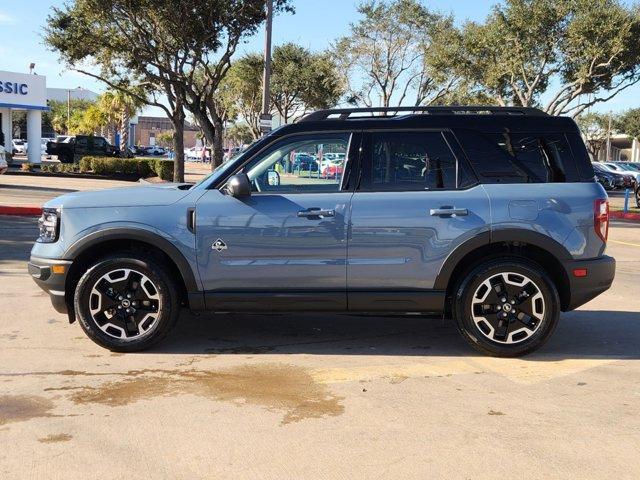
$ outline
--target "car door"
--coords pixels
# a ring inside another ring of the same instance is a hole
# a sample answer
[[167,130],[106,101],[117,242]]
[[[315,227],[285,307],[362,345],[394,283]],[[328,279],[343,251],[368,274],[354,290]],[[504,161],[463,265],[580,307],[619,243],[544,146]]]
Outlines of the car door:
[[360,136],[349,132],[291,135],[275,141],[253,157],[242,168],[252,183],[252,195],[238,198],[226,194],[223,188],[208,190],[196,203],[196,219],[197,259],[208,309],[258,310],[346,310],[346,269],[347,233],[352,192],[347,174],[323,179],[318,169],[305,171],[293,168],[296,153],[305,152],[320,162],[326,152],[356,152]]
[[478,185],[456,146],[453,136],[446,131],[373,131],[366,134],[363,141],[362,178],[352,200],[347,277],[349,310],[390,311],[440,311],[444,300],[444,292],[433,289],[436,279],[448,255],[459,245],[483,232],[489,232],[490,215],[488,198],[482,186]]

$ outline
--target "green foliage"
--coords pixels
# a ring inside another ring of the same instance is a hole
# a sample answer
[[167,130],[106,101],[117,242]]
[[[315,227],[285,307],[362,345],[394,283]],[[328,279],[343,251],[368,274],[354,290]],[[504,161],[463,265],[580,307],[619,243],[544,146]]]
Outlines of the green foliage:
[[81,173],[93,173],[97,175],[119,175],[137,176],[141,178],[145,178],[154,175],[168,181],[173,179],[173,161],[164,159],[142,158],[129,159],[125,158],[103,157],[86,156],[81,158],[77,166],[77,170]]
[[67,122],[67,102],[50,101],[49,104],[51,110],[43,115],[43,123],[49,122],[57,134],[66,134],[68,130],[71,134],[82,133],[85,126],[82,125],[84,116],[86,111],[95,106],[95,102],[87,100],[77,99],[73,99],[69,102],[70,110],[70,115],[69,122]]
[[230,112],[231,116],[240,115],[247,123],[253,139],[257,139],[261,135],[259,123],[262,99],[262,77],[264,65],[263,57],[257,53],[249,53],[236,61],[232,64],[220,86],[220,98]]
[[326,54],[316,54],[301,46],[292,43],[288,43],[276,47],[273,52],[272,63],[271,94],[271,102],[273,107],[280,115],[285,123],[309,110],[332,107],[336,104],[344,91],[336,63]]
[[[215,97],[220,82],[227,70],[231,56],[243,38],[257,32],[265,17],[265,0],[76,0],[54,10],[47,20],[45,41],[70,67],[99,79],[113,87],[135,96],[131,84],[144,85],[147,95],[137,98],[164,109],[178,133],[175,139],[181,139],[184,127],[185,108],[192,112],[198,123],[204,130],[210,143],[214,141],[213,132],[217,129],[216,146],[221,147],[221,128],[214,126],[220,124]],[[175,147],[178,180],[183,178],[183,147],[177,141]],[[289,0],[273,0],[275,12],[289,9]],[[86,63],[95,63],[100,69],[83,69]],[[154,99],[157,92],[163,95],[162,101]]]
[[624,112],[616,119],[615,124],[615,129],[620,132],[630,136],[634,138],[640,139],[640,108],[634,108]]
[[525,106],[536,106],[540,104],[542,94],[547,93],[550,99],[543,107],[549,113],[578,115],[589,106],[607,100],[640,80],[640,42],[636,41],[640,33],[640,10],[627,6],[619,0],[507,0],[494,6],[492,14],[482,23],[469,22],[462,27],[452,41],[459,45],[450,62],[456,73],[474,87],[480,89],[500,104],[515,104]]
[[[314,53],[307,49],[294,44],[289,43],[274,47],[272,64],[270,109],[274,112],[278,112],[286,123],[310,110],[334,107],[344,92],[342,77],[338,72],[338,65],[328,53]],[[228,111],[239,115],[248,123],[253,140],[260,137],[259,121],[262,104],[262,78],[264,63],[261,54],[251,53],[234,62],[221,86],[220,96]]]
[[233,124],[227,128],[226,133],[226,137],[235,145],[239,146],[251,143],[255,138],[254,133],[247,123],[242,122],[238,122]]
[[155,161],[154,170],[157,176],[166,181],[174,181],[174,162],[170,160],[156,159]]
[[173,142],[173,132],[166,131],[168,132],[163,132],[159,133],[156,137],[156,139],[159,145],[165,147],[169,147]]

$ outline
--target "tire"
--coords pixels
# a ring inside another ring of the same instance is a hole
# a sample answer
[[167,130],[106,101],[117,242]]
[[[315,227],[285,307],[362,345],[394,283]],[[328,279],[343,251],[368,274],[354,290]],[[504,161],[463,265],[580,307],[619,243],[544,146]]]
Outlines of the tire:
[[[131,352],[145,350],[163,339],[176,324],[180,310],[180,302],[177,288],[167,267],[156,258],[140,252],[121,252],[96,261],[80,279],[75,290],[74,303],[76,315],[82,328],[89,338],[99,345],[114,352]],[[125,312],[131,310],[130,316]]]
[[[468,343],[482,354],[499,357],[515,357],[525,355],[536,350],[546,343],[556,328],[560,312],[560,301],[556,287],[544,270],[534,262],[517,257],[503,257],[481,263],[467,273],[457,287],[453,298],[452,313],[458,329]],[[506,296],[498,292],[506,292]]]

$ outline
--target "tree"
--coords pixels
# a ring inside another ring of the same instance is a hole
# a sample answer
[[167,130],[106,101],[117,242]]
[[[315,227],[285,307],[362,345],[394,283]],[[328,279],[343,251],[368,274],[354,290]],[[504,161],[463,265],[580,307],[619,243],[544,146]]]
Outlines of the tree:
[[[53,9],[53,14],[48,17],[44,40],[57,51],[71,68],[103,81],[113,88],[126,92],[139,100],[163,109],[174,126],[175,167],[174,180],[180,182],[184,181],[184,151],[183,138],[186,109],[192,112],[210,142],[215,142],[219,138],[221,152],[221,128],[214,98],[218,85],[224,76],[236,47],[244,35],[253,33],[264,19],[264,0],[76,0],[73,4]],[[98,73],[82,66],[92,60],[100,69]],[[275,0],[277,10],[283,8],[289,0]],[[142,96],[135,92],[143,88],[148,95]],[[217,128],[219,137],[213,137]],[[214,117],[211,122],[208,113]]]
[[609,129],[609,116],[595,112],[591,112],[577,116],[576,121],[582,133],[588,151],[594,160],[598,159],[599,154],[606,146]]
[[163,147],[167,147],[172,144],[173,137],[173,133],[171,132],[160,132],[156,137],[156,139],[159,145]]
[[328,108],[335,105],[344,92],[337,66],[328,54],[321,53],[316,54],[303,47],[290,43],[275,47],[273,54],[272,62],[271,101],[272,108],[279,113],[285,124],[292,119],[300,116],[312,109]]
[[[640,34],[640,11],[635,7],[627,7],[617,0],[507,0],[495,6],[491,15],[482,24],[471,22],[462,27],[459,34],[460,48],[451,63],[459,75],[475,88],[479,88],[500,105],[542,106],[546,112],[555,115],[567,114],[577,116],[590,106],[608,100],[640,80],[640,43],[636,40]],[[543,93],[549,96],[545,104],[541,105]]]
[[140,89],[133,94],[117,89],[111,89],[104,93],[99,100],[99,106],[107,120],[106,124],[110,125],[113,130],[120,133],[120,146],[122,150],[126,149],[128,142],[130,120],[147,102],[144,96],[145,92]]
[[615,120],[615,129],[620,132],[630,136],[630,137],[640,139],[640,108],[634,108],[624,112]]
[[[337,104],[344,91],[343,84],[337,70],[337,66],[328,53],[315,53],[293,44],[277,45],[273,52],[271,82],[270,111],[279,114],[285,123],[294,119],[313,109],[329,108]],[[259,122],[262,105],[262,75],[264,64],[262,56],[256,53],[249,53],[232,64],[227,76],[221,84],[220,95],[222,102],[227,105],[231,112],[246,121],[254,139],[258,139],[261,134]]]
[[93,101],[80,99],[71,99],[69,104],[70,108],[70,125],[67,125],[67,102],[53,101],[49,101],[50,111],[43,114],[43,123],[49,120],[53,128],[58,134],[65,134],[77,128],[84,112],[95,104]]
[[238,115],[243,118],[254,140],[260,137],[261,133],[259,123],[262,104],[262,76],[264,65],[263,57],[256,53],[250,53],[232,63],[226,76],[221,84],[221,91],[222,101],[233,107]]
[[241,146],[250,143],[255,140],[254,133],[251,128],[247,123],[243,122],[237,122],[227,128],[226,133],[226,138],[236,146]]
[[[447,71],[440,71],[432,67],[439,59],[431,50],[434,36],[444,37],[446,32],[453,28],[453,19],[429,10],[416,0],[388,0],[380,1],[370,0],[358,6],[358,11],[363,17],[359,22],[351,25],[350,35],[340,38],[334,46],[334,56],[340,61],[340,68],[349,84],[348,101],[354,104],[369,106],[378,105],[386,107],[403,104],[410,99],[413,105],[428,104],[438,99],[452,88],[455,79],[446,78]],[[363,79],[355,84],[352,79]]]

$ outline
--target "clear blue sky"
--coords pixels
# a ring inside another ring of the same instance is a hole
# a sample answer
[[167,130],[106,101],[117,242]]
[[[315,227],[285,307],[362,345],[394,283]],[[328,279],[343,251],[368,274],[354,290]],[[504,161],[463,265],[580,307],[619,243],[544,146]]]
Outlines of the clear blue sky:
[[[64,1],[29,0],[0,2],[0,70],[21,71],[27,72],[29,63],[36,62],[35,72],[47,76],[47,83],[49,87],[72,88],[80,86],[99,92],[105,90],[103,85],[83,75],[65,70],[55,54],[47,50],[42,41],[42,30],[52,6],[61,6]],[[292,0],[296,10],[295,15],[279,15],[274,20],[274,44],[293,42],[315,50],[327,48],[333,40],[347,33],[350,23],[356,21],[358,17],[356,10],[359,0]],[[496,0],[423,0],[430,8],[453,14],[458,22],[469,20],[482,20],[489,12]],[[605,111],[612,110],[616,111],[640,105],[640,86],[636,85],[597,109]],[[261,51],[263,44],[262,31],[260,34],[248,40],[239,51]]]

